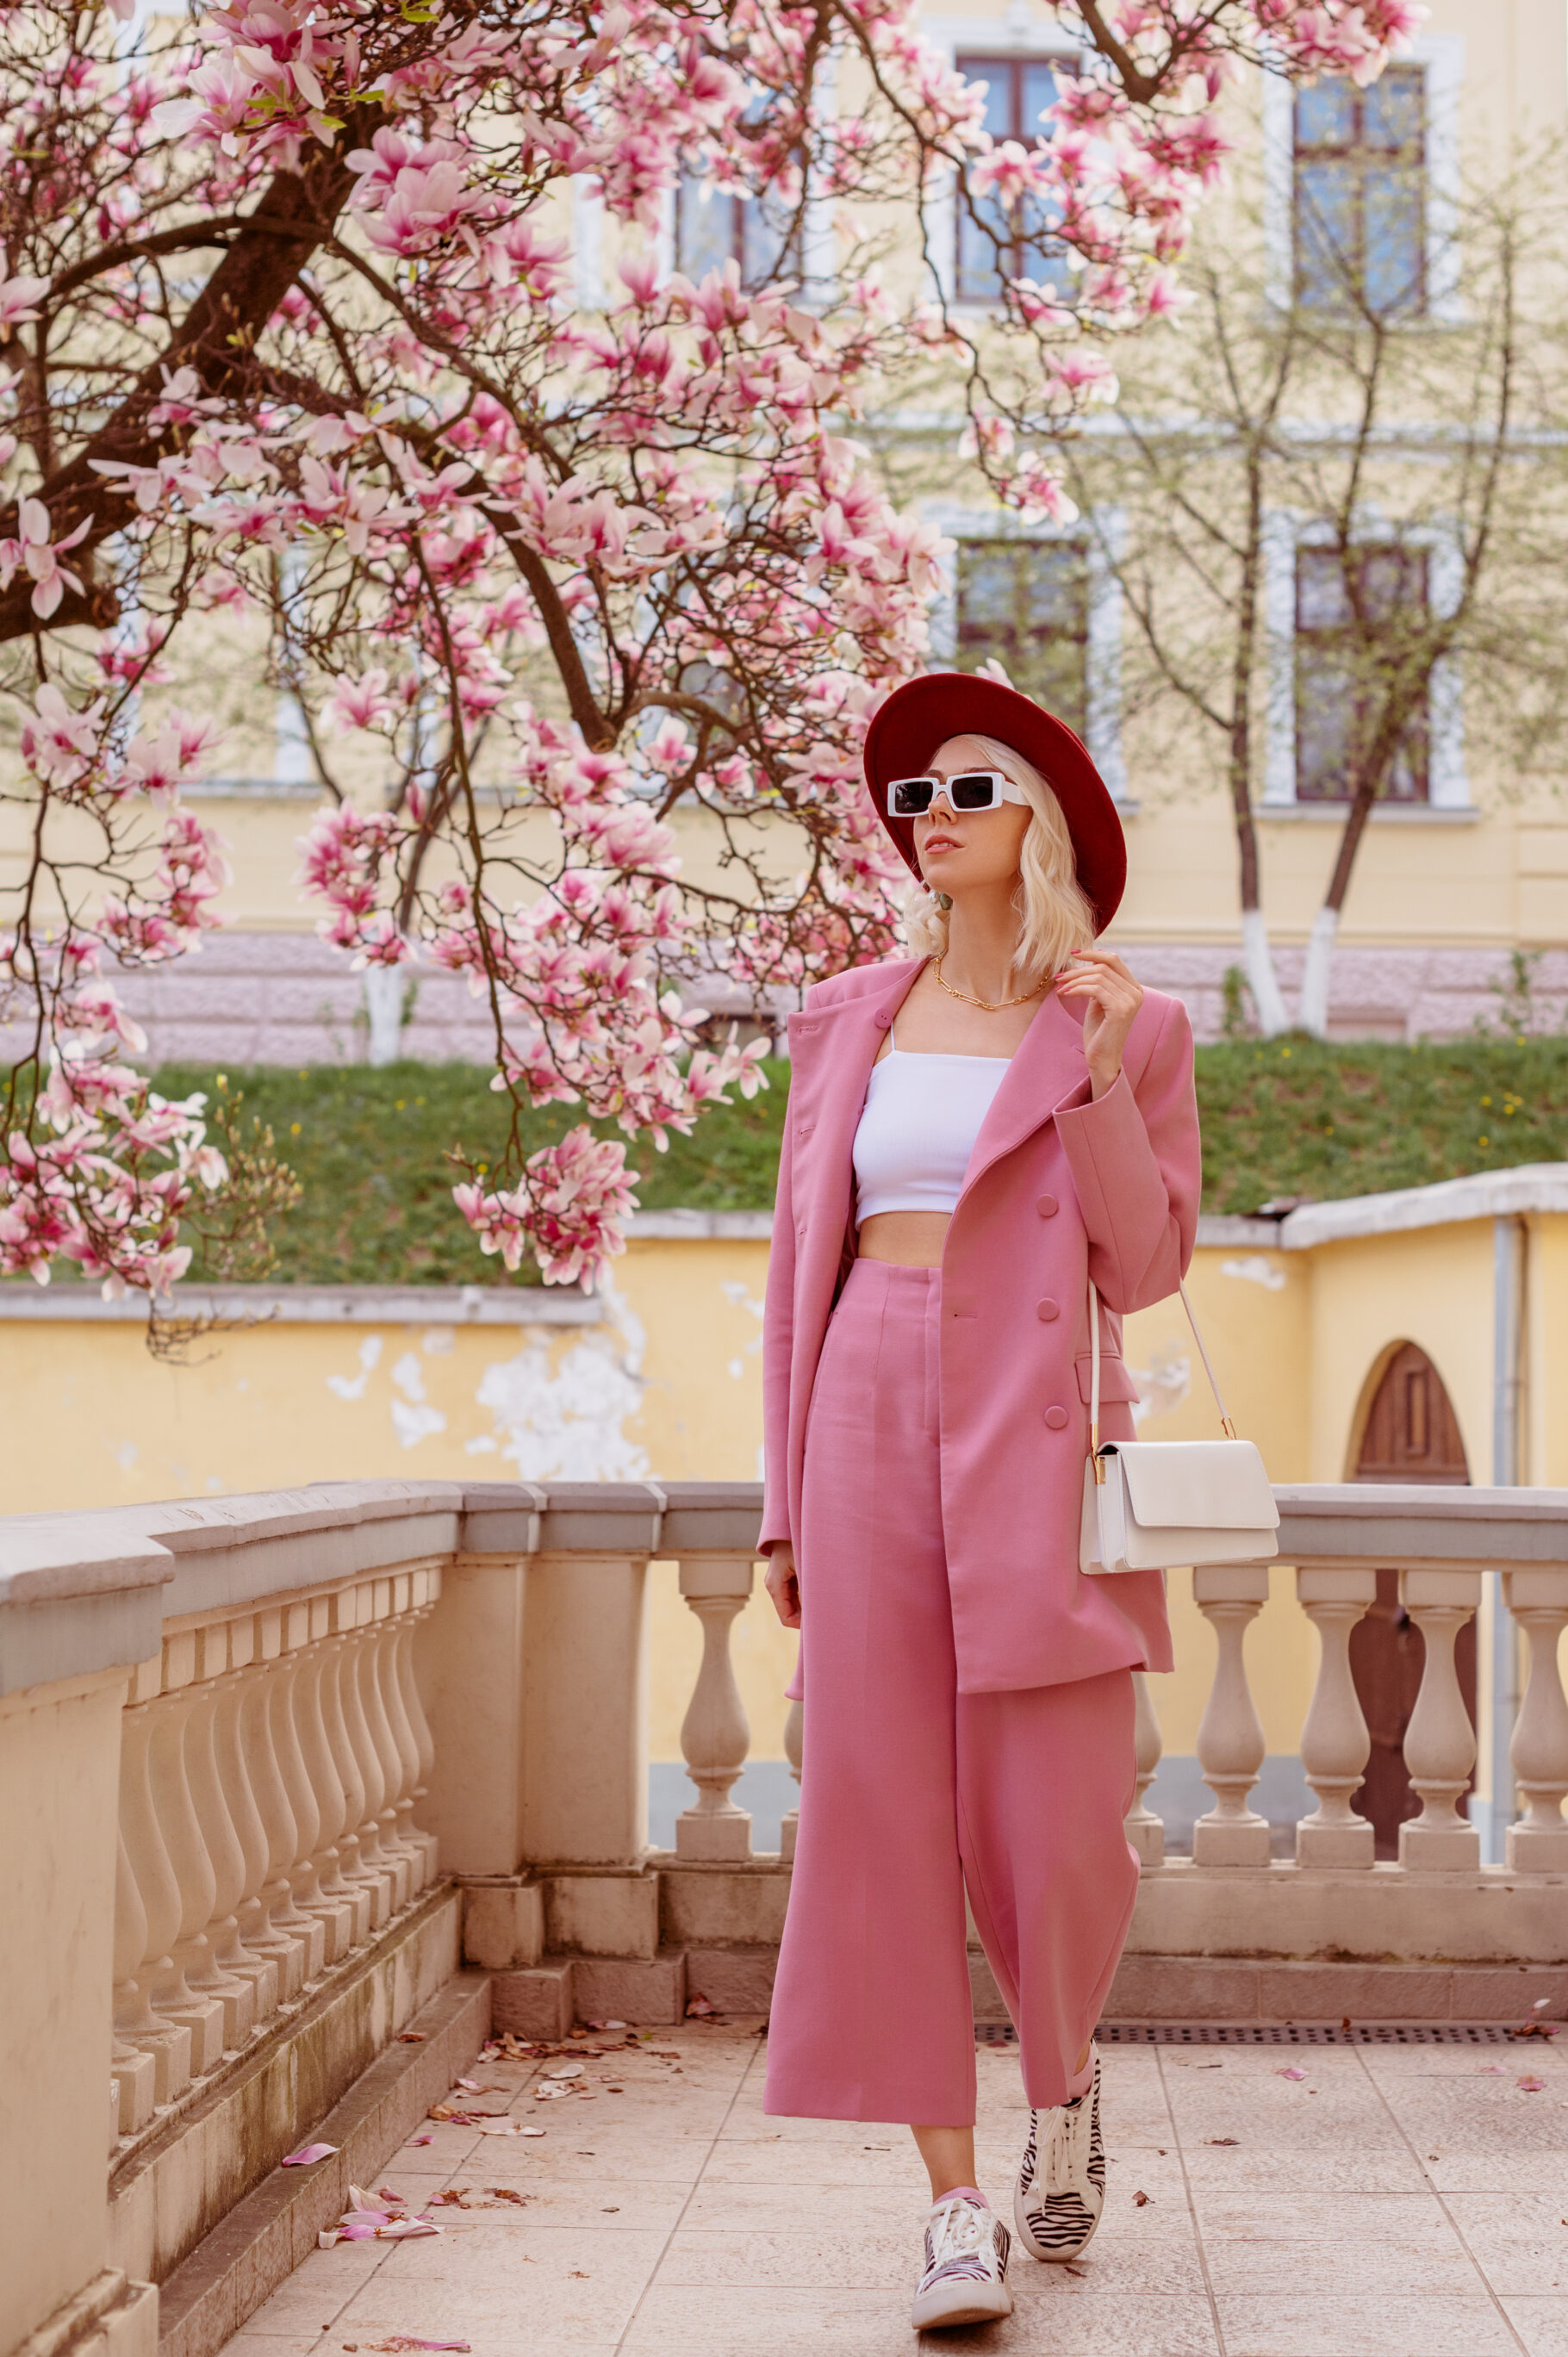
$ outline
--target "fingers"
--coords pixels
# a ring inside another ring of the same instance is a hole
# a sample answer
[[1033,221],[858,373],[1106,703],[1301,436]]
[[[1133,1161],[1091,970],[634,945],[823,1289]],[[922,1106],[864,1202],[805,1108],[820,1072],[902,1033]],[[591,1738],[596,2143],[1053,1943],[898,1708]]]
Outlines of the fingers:
[[1074,952],[1072,959],[1055,977],[1059,986],[1069,981],[1101,981],[1113,978],[1122,982],[1142,997],[1142,987],[1119,955],[1112,952],[1092,946]]
[[800,1609],[798,1580],[792,1559],[789,1557],[780,1560],[776,1556],[770,1563],[763,1583],[780,1621],[785,1627],[795,1628],[800,1626]]
[[1135,1013],[1144,999],[1144,989],[1118,955],[1109,951],[1092,947],[1076,952],[1072,963],[1056,974],[1055,983],[1058,996],[1076,1000],[1094,999],[1108,1011]]

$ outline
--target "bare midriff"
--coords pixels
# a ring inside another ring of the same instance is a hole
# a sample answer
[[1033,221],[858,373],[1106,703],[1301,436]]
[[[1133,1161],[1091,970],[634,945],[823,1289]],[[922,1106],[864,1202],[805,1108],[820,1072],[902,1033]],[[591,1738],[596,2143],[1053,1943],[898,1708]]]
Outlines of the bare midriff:
[[951,1214],[929,1211],[891,1211],[868,1217],[858,1228],[857,1255],[899,1265],[926,1268],[940,1268]]

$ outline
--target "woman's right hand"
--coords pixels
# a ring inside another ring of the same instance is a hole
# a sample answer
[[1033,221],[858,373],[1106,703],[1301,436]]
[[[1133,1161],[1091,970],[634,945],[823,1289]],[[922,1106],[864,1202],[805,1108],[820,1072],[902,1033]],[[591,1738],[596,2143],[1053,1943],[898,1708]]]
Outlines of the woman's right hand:
[[800,1628],[801,1621],[800,1592],[793,1549],[788,1543],[779,1543],[770,1550],[764,1585],[782,1624],[789,1628]]

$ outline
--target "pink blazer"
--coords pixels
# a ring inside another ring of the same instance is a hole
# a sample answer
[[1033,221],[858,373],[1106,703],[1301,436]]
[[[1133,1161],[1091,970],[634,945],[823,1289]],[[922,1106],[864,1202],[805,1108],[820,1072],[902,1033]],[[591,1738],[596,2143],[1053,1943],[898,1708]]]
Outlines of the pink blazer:
[[[1131,1029],[1118,1082],[1092,1102],[1079,1017],[1052,996],[1039,1009],[987,1113],[947,1238],[943,1260],[940,1390],[943,1514],[960,1689],[974,1693],[1068,1682],[1124,1666],[1173,1667],[1161,1572],[1085,1577],[1077,1568],[1083,1466],[1087,1458],[1090,1362],[1086,1277],[1091,1273],[1102,1299],[1101,1437],[1132,1438],[1134,1390],[1121,1354],[1121,1315],[1174,1293],[1194,1247],[1201,1164],[1189,1023],[1180,1002],[1150,990]],[[789,1024],[792,1072],[768,1283],[764,1353],[766,1486],[761,1545],[799,1540],[806,1415],[826,1329],[852,1245],[853,1143],[877,1049],[924,961],[913,959],[854,969],[815,985]],[[804,1612],[810,1610],[811,1562],[800,1562]]]

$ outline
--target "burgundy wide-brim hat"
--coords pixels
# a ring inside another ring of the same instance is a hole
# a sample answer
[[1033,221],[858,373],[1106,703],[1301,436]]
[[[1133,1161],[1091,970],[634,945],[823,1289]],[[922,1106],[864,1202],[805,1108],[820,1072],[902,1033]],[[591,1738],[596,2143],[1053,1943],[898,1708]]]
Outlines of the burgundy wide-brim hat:
[[1082,742],[1066,724],[1024,694],[990,678],[949,672],[925,674],[893,692],[870,723],[864,751],[865,770],[876,814],[916,878],[920,878],[911,820],[893,819],[886,810],[886,786],[893,779],[924,773],[941,743],[957,736],[979,734],[995,738],[1028,760],[1047,779],[1062,809],[1075,850],[1078,881],[1095,911],[1097,934],[1109,925],[1122,898],[1126,878],[1126,845],[1113,800]]

